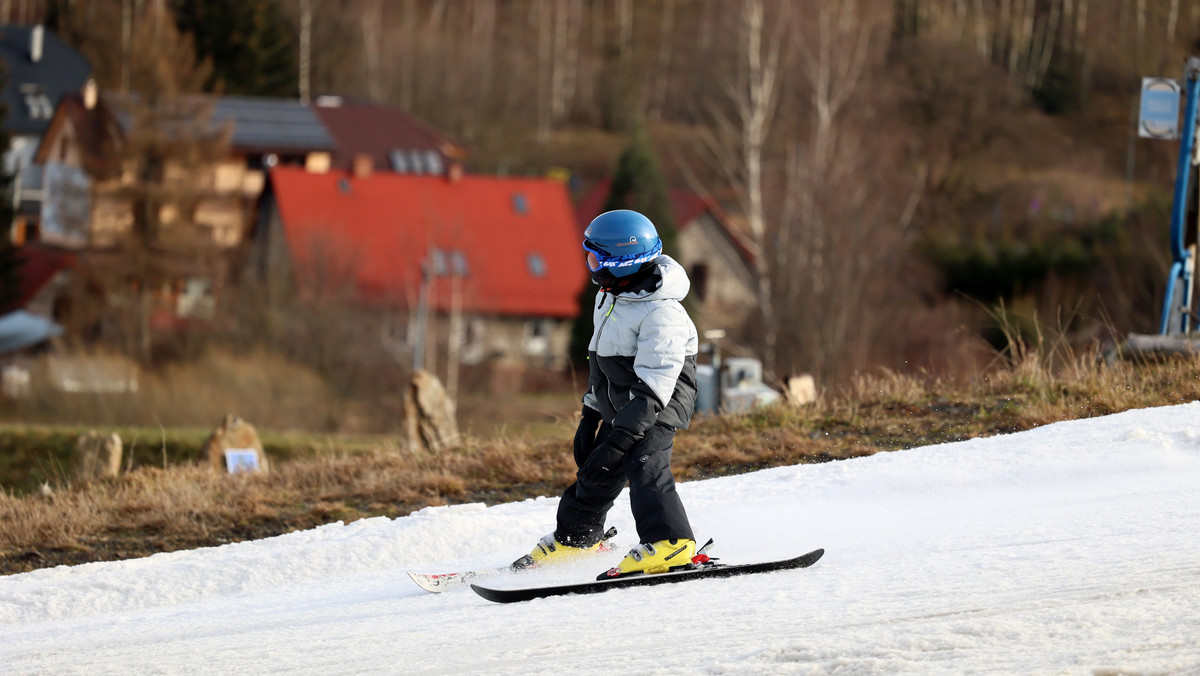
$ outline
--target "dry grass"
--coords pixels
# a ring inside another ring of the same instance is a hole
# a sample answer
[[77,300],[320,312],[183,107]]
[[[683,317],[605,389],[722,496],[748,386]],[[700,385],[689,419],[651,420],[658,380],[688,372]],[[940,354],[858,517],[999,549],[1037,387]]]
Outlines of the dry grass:
[[[240,354],[214,348],[192,362],[171,365],[158,372],[140,372],[137,376],[138,391],[119,394],[67,393],[49,385],[57,355],[43,356],[30,365],[35,385],[28,397],[8,403],[3,413],[5,418],[26,423],[71,421],[92,425],[133,425],[150,427],[213,426],[231,411],[266,428],[301,429],[313,432],[336,429],[334,421],[341,408],[322,379],[311,370],[287,361],[279,355],[261,350]],[[89,355],[81,353],[72,356],[73,361],[84,361],[86,357],[101,363],[120,359],[111,355]],[[328,411],[327,416],[314,416],[314,411]],[[129,362],[134,374],[138,368]]]
[[[385,440],[353,452],[331,436],[312,442],[313,454],[277,463],[271,475],[218,475],[190,462],[167,467],[141,466],[114,479],[74,485],[59,480],[50,496],[0,493],[0,572],[12,573],[56,564],[132,557],[156,552],[269,536],[339,520],[346,521],[369,516],[400,516],[427,505],[480,501],[491,503],[557,493],[572,480],[574,468],[569,448],[574,422],[566,418],[549,423],[557,434],[468,439],[461,448],[437,454],[409,451]],[[968,386],[891,372],[860,376],[844,394],[828,394],[816,404],[797,409],[777,405],[738,415],[702,416],[677,438],[675,465],[682,480],[738,473],[771,466],[826,461],[1026,429],[1055,421],[1100,415],[1127,409],[1185,402],[1200,398],[1200,359],[1106,366],[1093,354],[1056,353],[1037,347],[1014,351],[1008,363]]]

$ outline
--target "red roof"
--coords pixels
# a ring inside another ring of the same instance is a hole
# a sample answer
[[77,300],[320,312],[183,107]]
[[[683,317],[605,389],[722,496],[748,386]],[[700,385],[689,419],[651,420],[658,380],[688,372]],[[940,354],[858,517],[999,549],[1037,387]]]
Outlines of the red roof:
[[579,236],[565,186],[553,180],[465,175],[453,182],[444,177],[377,172],[360,179],[342,171],[314,174],[299,168],[279,166],[271,170],[271,181],[292,259],[311,282],[317,270],[346,271],[361,294],[370,300],[407,307],[416,306],[423,261],[436,270],[430,289],[430,305],[439,311],[449,311],[455,293],[463,311],[500,315],[571,318],[579,314],[577,295],[588,278]]
[[312,108],[336,141],[337,147],[333,160],[336,167],[349,169],[356,154],[370,156],[376,169],[387,169],[391,166],[389,153],[394,150],[413,151],[433,150],[448,158],[465,159],[466,151],[439,131],[396,108],[369,104],[341,103],[334,105],[317,104]]
[[75,254],[36,242],[17,247],[16,254],[21,263],[20,274],[16,296],[9,305],[0,309],[1,314],[25,307],[42,288],[61,270],[74,265],[76,261]]

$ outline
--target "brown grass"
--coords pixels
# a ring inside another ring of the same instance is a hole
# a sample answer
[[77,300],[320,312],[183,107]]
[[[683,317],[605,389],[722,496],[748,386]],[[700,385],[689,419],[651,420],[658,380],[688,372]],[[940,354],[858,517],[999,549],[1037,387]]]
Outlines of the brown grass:
[[[163,468],[143,465],[114,479],[74,485],[59,480],[50,495],[0,493],[0,572],[11,573],[57,564],[120,558],[268,536],[331,522],[374,516],[399,517],[423,506],[478,501],[493,503],[557,493],[572,480],[574,468],[569,445],[574,422],[564,418],[552,424],[558,434],[468,439],[460,449],[439,453],[406,450],[383,439],[367,449],[349,452],[332,436],[313,443],[314,455],[278,462],[270,475],[219,475],[190,462]],[[1200,395],[1200,359],[1104,366],[1095,354],[1046,357],[1035,349],[1015,352],[1008,363],[968,386],[889,372],[860,376],[845,393],[826,394],[819,403],[801,408],[774,406],[736,415],[698,417],[691,429],[678,435],[674,465],[681,480],[727,475],[768,467],[840,459],[1026,429],[1056,421],[1194,400]]]

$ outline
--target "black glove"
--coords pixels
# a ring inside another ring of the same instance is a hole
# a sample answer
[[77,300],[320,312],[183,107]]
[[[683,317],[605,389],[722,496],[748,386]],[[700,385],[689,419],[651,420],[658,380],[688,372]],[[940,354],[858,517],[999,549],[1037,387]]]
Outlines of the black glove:
[[602,419],[601,413],[586,405],[582,409],[582,417],[574,437],[574,456],[577,467],[583,467],[596,445],[597,428]]
[[637,439],[627,432],[614,428],[607,438],[594,449],[584,465],[580,469],[577,474],[578,478],[586,483],[609,483],[619,473],[621,462],[625,455],[636,443]]

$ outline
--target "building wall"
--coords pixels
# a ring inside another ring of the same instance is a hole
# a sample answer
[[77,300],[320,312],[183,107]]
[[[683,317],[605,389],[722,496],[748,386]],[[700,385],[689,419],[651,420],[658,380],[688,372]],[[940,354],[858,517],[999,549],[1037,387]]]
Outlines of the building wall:
[[[447,315],[437,315],[430,319],[428,332],[424,339],[426,363],[437,364],[444,369],[450,351],[457,350],[459,365],[476,366],[499,362],[528,369],[563,370],[569,366],[569,346],[572,320],[541,318],[466,316],[455,319]],[[397,318],[397,323],[402,324],[400,340],[411,349],[418,341],[417,330],[411,313]],[[452,345],[452,334],[458,336]]]
[[[705,214],[681,230],[678,240],[681,260],[694,284],[690,296],[693,307],[701,314],[696,319],[710,328],[728,328],[741,323],[752,313],[757,303],[753,280],[746,264],[736,249],[710,214]],[[697,270],[699,265],[707,269],[702,282]],[[702,299],[700,286],[704,286]]]
[[[199,170],[176,163],[169,164],[166,169],[166,181],[199,195],[194,216],[195,221],[219,248],[229,249],[239,246],[254,216],[254,206],[264,188],[265,175],[263,170],[250,167],[246,153],[233,152],[224,160]],[[109,247],[123,234],[131,229],[133,222],[129,197],[123,196],[135,182],[135,167],[128,162],[119,178],[93,182],[90,246]],[[64,116],[61,128],[43,141],[51,144],[44,154],[47,161],[78,168],[83,168],[84,157],[72,119]],[[167,226],[181,217],[172,206],[166,206],[160,216]],[[312,153],[326,158],[329,153]]]

